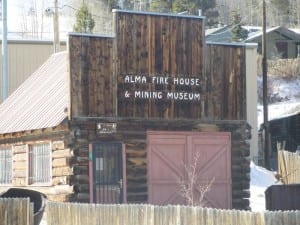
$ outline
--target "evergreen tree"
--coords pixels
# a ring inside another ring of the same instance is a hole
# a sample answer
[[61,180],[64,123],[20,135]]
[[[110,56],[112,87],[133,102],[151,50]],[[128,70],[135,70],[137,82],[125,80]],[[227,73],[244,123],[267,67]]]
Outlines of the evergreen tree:
[[206,12],[209,9],[215,8],[216,4],[216,1],[214,0],[174,0],[174,2],[172,2],[172,6],[173,12],[177,12],[187,11],[192,15],[198,15],[200,9],[202,12],[204,16]]
[[156,12],[171,13],[177,13],[186,12],[186,14],[195,15],[199,15],[199,11],[201,9],[202,15],[206,17],[206,25],[210,26],[217,23],[217,19],[219,15],[216,9],[216,0],[150,0],[152,1],[146,0],[124,0],[123,5],[125,9],[143,10],[146,11],[148,10]]
[[201,11],[201,15],[205,16],[206,18],[206,24],[207,26],[211,26],[217,23],[217,18],[219,14],[215,7],[216,7],[216,1],[214,0],[174,0],[174,2],[172,2],[172,11],[176,13],[187,11],[189,13],[187,14],[195,15],[199,15],[199,10]]
[[89,11],[86,3],[84,1],[76,13],[76,22],[73,28],[73,29],[75,32],[86,33],[92,33],[93,29],[95,25],[95,22],[93,18],[91,13]]
[[189,0],[174,0],[172,7],[172,11],[176,13],[184,12],[188,12],[190,15],[192,11],[196,8],[196,4]]
[[119,1],[117,0],[104,0],[105,4],[106,3],[110,10],[115,9],[119,9],[120,8],[119,3]]
[[246,29],[242,28],[242,20],[241,16],[237,11],[233,11],[232,14],[232,27],[231,32],[232,36],[231,37],[231,41],[236,42],[242,41],[248,37],[248,31]]
[[[149,8],[150,3],[149,0],[124,0],[122,5],[123,9],[130,10],[134,10],[147,11],[151,10]],[[155,11],[154,9],[153,11]]]
[[[265,0],[267,8],[266,17],[266,23],[267,27],[276,26],[299,27],[300,23],[300,0]],[[246,25],[262,26],[262,0],[216,0],[216,6],[219,12],[220,12],[219,23],[228,24],[230,23],[230,17],[227,17],[229,13],[238,8],[240,15],[242,15],[244,20],[249,23]]]
[[207,27],[212,27],[218,24],[219,22],[219,13],[217,9],[213,8],[214,9],[208,9],[206,10],[204,16],[205,14],[206,19],[205,23]]
[[169,13],[167,12],[172,12],[172,2],[167,0],[152,0],[150,6],[150,11],[158,12]]

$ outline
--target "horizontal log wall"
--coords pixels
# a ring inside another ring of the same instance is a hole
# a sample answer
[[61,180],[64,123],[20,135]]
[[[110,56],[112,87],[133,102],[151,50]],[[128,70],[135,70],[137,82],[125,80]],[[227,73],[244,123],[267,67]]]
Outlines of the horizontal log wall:
[[[72,162],[73,164],[72,156],[73,152],[70,144],[72,139],[72,136],[64,131],[58,135],[56,132],[51,133],[40,131],[41,132],[36,131],[32,133],[38,133],[40,134],[32,137],[30,141],[27,135],[18,138],[5,145],[12,148],[12,165],[13,169],[12,176],[12,185],[3,186],[0,188],[0,192],[5,190],[11,187],[18,187],[27,188],[40,191],[46,194],[49,200],[62,201],[69,201],[69,198],[73,192],[72,188],[69,184],[70,178],[73,173],[72,168]],[[50,184],[42,185],[28,184],[28,171],[29,167],[28,158],[28,146],[38,143],[43,143],[43,142],[51,144],[52,148],[52,154],[51,152],[52,159],[51,166],[52,172],[52,178]],[[22,136],[21,132],[18,136]]]
[[90,182],[89,171],[89,157],[88,159],[89,145],[92,140],[96,140],[95,136],[96,134],[96,124],[88,124],[88,123],[80,125],[71,123],[71,128],[73,135],[74,133],[73,150],[74,157],[73,160],[73,175],[70,180],[70,184],[74,187],[73,191],[74,191],[72,198],[69,200],[73,201],[86,202],[86,203],[90,202],[89,187]]
[[[232,138],[232,156],[233,208],[249,209],[249,187],[250,183],[249,172],[249,146],[247,142],[249,135],[249,128],[245,122],[235,122],[246,120],[246,95],[245,46],[204,45],[204,35],[203,18],[198,17],[170,16],[163,14],[131,13],[123,11],[114,11],[115,37],[102,37],[78,35],[70,35],[70,44],[71,120],[71,129],[74,136],[74,174],[71,180],[75,191],[73,201],[89,202],[88,145],[94,141],[120,141],[126,145],[127,167],[127,197],[129,202],[147,202],[146,135],[147,130],[193,131],[209,130],[230,131]],[[147,91],[167,91],[200,93],[200,100],[195,101],[140,98],[133,98],[125,94],[127,90],[130,95],[134,90]],[[165,82],[159,84],[151,82],[154,76],[171,81],[175,78],[199,78],[199,85],[186,85],[180,86],[170,85]],[[98,134],[97,127],[97,122],[112,122],[117,124],[117,132],[110,134]],[[124,80],[127,75],[135,79],[134,76],[146,76],[146,82],[142,83],[136,81]]]
[[[87,202],[89,201],[89,180],[87,164],[88,162],[88,143],[95,141],[119,141],[125,143],[126,153],[127,192],[127,199],[129,203],[146,203],[148,199],[147,194],[147,143],[146,145],[147,130],[170,131],[210,131],[231,132],[232,141],[231,146],[231,160],[232,164],[231,168],[232,178],[232,207],[238,209],[249,209],[250,185],[250,161],[249,157],[250,151],[250,147],[247,141],[250,137],[250,127],[244,121],[229,121],[205,122],[197,120],[178,120],[174,121],[158,120],[118,119],[94,119],[82,118],[79,120],[73,121],[71,127],[77,131],[76,141],[74,147],[76,151],[75,155],[78,159],[77,164],[79,168],[79,172],[74,174],[73,185],[77,186],[76,193],[73,200]],[[97,134],[97,122],[113,123],[117,123],[117,132],[110,134]]]

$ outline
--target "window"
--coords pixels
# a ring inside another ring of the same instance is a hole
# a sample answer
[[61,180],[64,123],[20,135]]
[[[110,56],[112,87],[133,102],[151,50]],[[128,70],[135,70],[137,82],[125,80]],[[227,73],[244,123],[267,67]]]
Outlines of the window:
[[51,180],[51,148],[49,143],[38,143],[40,144],[29,145],[29,184],[45,184],[50,182]]
[[276,42],[277,55],[276,56],[280,58],[284,58],[282,59],[288,58],[288,43],[286,42]]
[[12,151],[10,147],[5,148],[1,147],[0,148],[0,184],[11,184],[12,180]]

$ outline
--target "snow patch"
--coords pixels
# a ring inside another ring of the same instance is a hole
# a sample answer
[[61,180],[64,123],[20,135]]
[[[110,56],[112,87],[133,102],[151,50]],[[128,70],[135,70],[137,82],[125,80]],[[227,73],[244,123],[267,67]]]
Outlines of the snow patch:
[[251,177],[250,188],[250,194],[251,192],[250,201],[250,206],[253,212],[254,211],[265,211],[265,192],[268,187],[275,184],[279,184],[275,176],[274,172],[268,170],[262,167],[255,165],[252,161],[250,165],[251,170],[250,177]]
[[[269,101],[268,109],[268,117],[269,121],[272,120],[286,117],[294,114],[300,112],[300,77],[294,77],[288,78],[276,76],[269,76],[268,79],[268,103]],[[258,104],[257,108],[258,118],[258,128],[260,128],[260,125],[263,124],[263,117],[262,94],[262,77],[259,76],[257,80],[258,88]]]

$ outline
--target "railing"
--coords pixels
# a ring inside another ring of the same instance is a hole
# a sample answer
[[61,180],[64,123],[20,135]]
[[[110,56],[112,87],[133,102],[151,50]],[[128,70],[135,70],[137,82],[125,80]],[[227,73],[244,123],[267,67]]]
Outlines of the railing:
[[[142,205],[110,205],[90,204],[68,203],[51,202],[49,201],[46,208],[46,219],[41,224],[54,225],[144,225],[198,225],[202,224],[209,225],[272,225],[276,224],[285,225],[296,225],[300,224],[300,211],[253,212],[247,211],[229,210],[225,210],[184,206],[164,206]],[[28,199],[0,199],[0,225],[33,225],[33,208]]]
[[287,151],[282,150],[278,151],[278,174],[279,172],[281,182],[285,184],[291,184],[300,183],[300,155],[296,153],[289,152]]
[[33,206],[30,202],[28,197],[28,199],[16,198],[0,198],[0,224],[3,225],[32,225],[34,224],[33,219]]
[[48,202],[47,208],[47,225],[94,225],[98,224],[105,225],[185,225],[222,225],[271,225],[275,224],[286,225],[295,225],[300,224],[300,211],[278,212],[256,212],[232,210],[222,210],[196,207],[180,206],[164,206],[142,205],[111,205],[67,203]]

